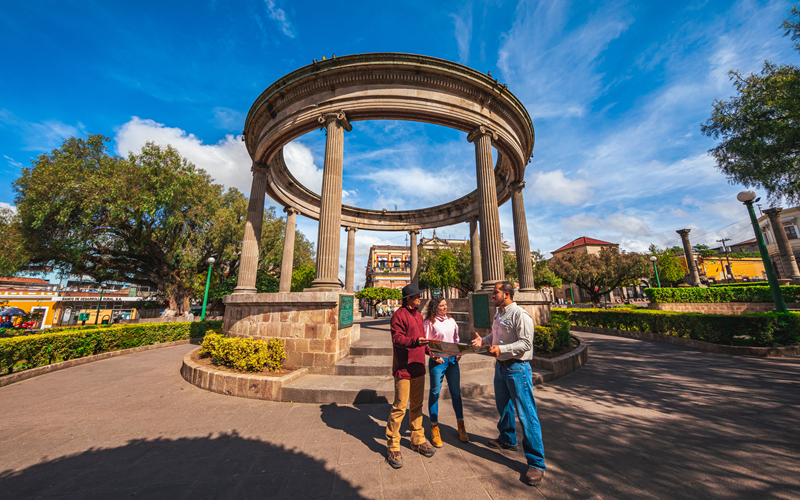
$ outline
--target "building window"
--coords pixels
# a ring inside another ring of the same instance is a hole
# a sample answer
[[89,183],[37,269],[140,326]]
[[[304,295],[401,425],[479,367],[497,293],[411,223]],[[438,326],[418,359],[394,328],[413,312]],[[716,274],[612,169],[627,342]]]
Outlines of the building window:
[[786,222],[782,222],[788,239],[798,239],[798,232],[797,227],[793,221]]
[[762,233],[764,237],[766,244],[772,244],[772,240],[770,234],[770,232],[765,228],[761,228]]

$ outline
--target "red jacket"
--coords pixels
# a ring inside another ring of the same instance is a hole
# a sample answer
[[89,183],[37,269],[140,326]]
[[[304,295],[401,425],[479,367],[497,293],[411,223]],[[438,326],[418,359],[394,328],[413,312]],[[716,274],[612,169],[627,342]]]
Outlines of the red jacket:
[[423,319],[419,311],[403,306],[395,311],[391,320],[391,331],[393,347],[393,358],[392,375],[397,378],[408,379],[424,376],[426,372],[425,364],[428,347],[418,345],[418,338],[425,338],[423,327]]

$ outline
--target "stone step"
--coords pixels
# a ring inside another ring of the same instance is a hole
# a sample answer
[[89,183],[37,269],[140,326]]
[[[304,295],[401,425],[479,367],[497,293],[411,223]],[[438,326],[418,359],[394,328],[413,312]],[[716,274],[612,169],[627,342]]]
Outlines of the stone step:
[[[361,356],[355,356],[351,355],[344,358],[335,365],[336,375],[356,376],[387,375],[391,375],[392,356],[379,355]],[[463,356],[459,363],[461,373],[493,367],[495,362],[493,358],[487,356],[477,355]]]
[[[376,376],[307,375],[282,386],[282,401],[300,403],[326,403],[349,404],[390,403],[394,396],[394,380],[390,375]],[[493,394],[494,367],[464,373],[461,378],[462,398],[472,398]],[[552,372],[533,369],[533,384],[539,384],[552,380],[554,375]],[[450,398],[446,383],[444,384],[442,397],[446,400]],[[429,383],[426,379],[426,398]]]

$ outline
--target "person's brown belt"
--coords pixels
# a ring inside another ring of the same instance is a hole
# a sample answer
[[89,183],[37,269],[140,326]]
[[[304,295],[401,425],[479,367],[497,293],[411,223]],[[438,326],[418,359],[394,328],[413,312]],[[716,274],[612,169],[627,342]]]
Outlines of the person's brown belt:
[[522,363],[526,361],[520,359],[512,358],[513,359],[505,360],[497,360],[497,363],[501,365],[501,366],[508,367],[516,363]]

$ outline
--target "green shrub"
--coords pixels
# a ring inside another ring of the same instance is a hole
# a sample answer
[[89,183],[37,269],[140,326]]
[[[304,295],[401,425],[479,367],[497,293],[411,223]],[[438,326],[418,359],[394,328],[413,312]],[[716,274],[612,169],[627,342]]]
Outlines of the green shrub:
[[756,281],[752,282],[730,283],[723,283],[713,284],[709,287],[738,287],[761,286],[769,286],[768,281]]
[[203,337],[208,330],[221,329],[223,322],[180,322],[121,325],[70,330],[0,339],[0,373],[7,373],[112,351],[186,339]]
[[272,338],[268,342],[249,338],[229,338],[216,333],[210,333],[204,338],[200,355],[204,357],[211,357],[212,362],[216,365],[221,365],[241,371],[259,372],[263,370],[265,366],[271,371],[278,371],[286,357],[283,340]]
[[757,346],[779,346],[800,344],[800,314],[763,313],[736,315],[702,314],[665,311],[620,311],[596,309],[574,309],[569,311],[559,310],[554,316],[567,319],[577,325],[635,331],[669,335],[713,343],[731,345],[734,337],[747,337]]
[[571,338],[570,333],[570,322],[565,318],[553,316],[550,322],[535,327],[534,344],[534,352],[543,353],[549,353],[562,348],[569,346]]
[[[706,288],[692,287],[670,288],[646,288],[645,293],[651,302],[662,303],[717,303],[740,302],[773,302],[770,287],[758,286],[724,287],[716,287]],[[791,285],[779,287],[786,302],[800,302],[800,286]]]

